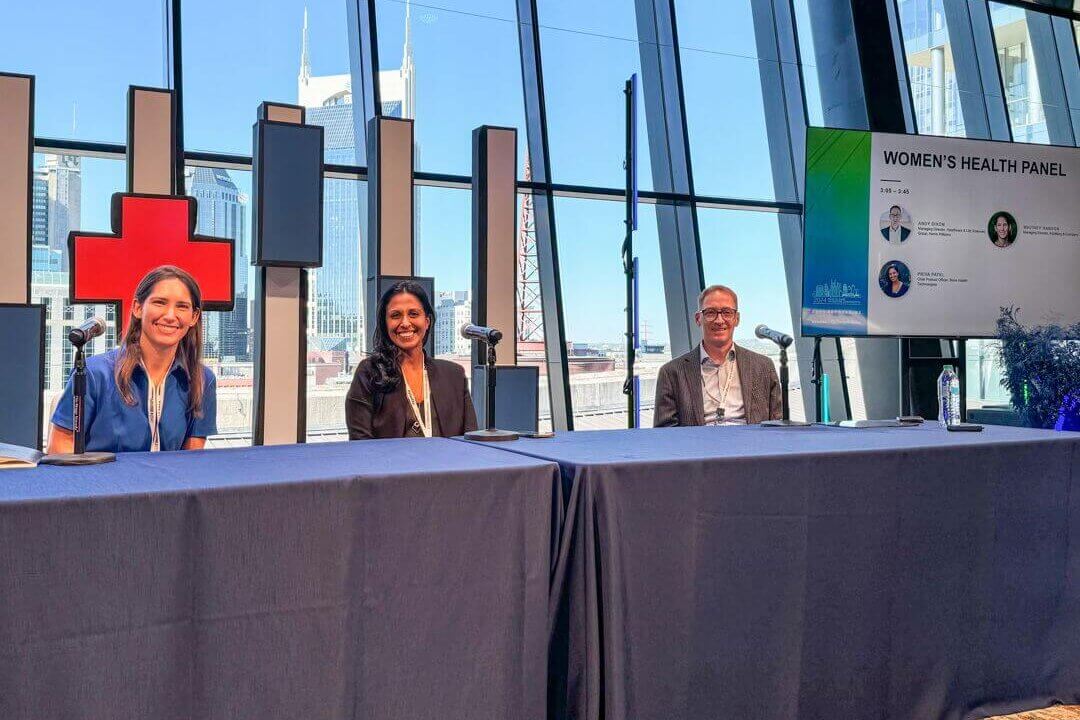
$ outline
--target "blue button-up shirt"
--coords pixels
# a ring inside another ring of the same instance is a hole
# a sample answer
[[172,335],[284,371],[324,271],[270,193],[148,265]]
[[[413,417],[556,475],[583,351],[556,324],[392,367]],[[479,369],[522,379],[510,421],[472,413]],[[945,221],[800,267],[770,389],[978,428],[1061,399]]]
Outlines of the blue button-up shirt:
[[[86,429],[86,451],[150,451],[151,437],[147,406],[148,377],[142,366],[136,366],[132,375],[132,391],[136,400],[135,405],[127,405],[121,396],[114,379],[114,369],[121,352],[120,347],[87,359],[87,391],[84,406],[84,421]],[[189,378],[182,364],[175,361],[164,382],[164,405],[159,424],[160,450],[180,450],[189,437],[206,437],[216,433],[216,377],[207,367],[202,367],[204,386],[201,418],[193,416],[189,410]],[[72,430],[73,381],[70,377],[52,418],[52,423],[67,430]]]

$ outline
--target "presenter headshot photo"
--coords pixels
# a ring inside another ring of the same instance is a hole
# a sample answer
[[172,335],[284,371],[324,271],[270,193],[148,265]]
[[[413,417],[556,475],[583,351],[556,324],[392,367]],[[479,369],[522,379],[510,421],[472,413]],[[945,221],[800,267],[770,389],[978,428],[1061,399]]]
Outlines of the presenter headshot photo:
[[695,321],[701,330],[701,345],[661,366],[656,382],[653,427],[753,424],[782,418],[781,390],[777,370],[770,358],[737,345],[734,341],[734,332],[740,321],[738,298],[734,290],[724,285],[711,285],[699,295]]
[[358,365],[346,399],[345,414],[350,440],[378,438],[431,437],[454,437],[476,429],[477,423],[463,368],[455,363],[428,357],[424,350],[424,342],[436,319],[430,300],[422,287],[410,279],[393,284],[382,296],[378,306],[372,353]]
[[881,227],[880,232],[885,240],[892,243],[901,243],[907,240],[911,232],[910,227],[911,222],[910,217],[903,208],[898,205],[892,205],[880,218]]
[[992,243],[999,248],[1005,248],[1011,246],[1015,241],[1017,237],[1018,229],[1015,218],[1009,213],[1005,211],[997,211],[990,219],[988,226],[988,234]]
[[883,292],[889,297],[897,298],[906,294],[910,286],[910,271],[904,263],[897,261],[891,261],[882,268],[879,274],[879,284]]
[[[161,266],[149,272],[137,285],[127,327],[121,346],[86,359],[87,387],[83,414],[86,431],[86,450],[116,452],[203,449],[207,437],[216,433],[216,378],[202,362],[203,331],[201,291],[192,275],[175,266]],[[72,453],[75,444],[72,429],[73,382],[70,378],[52,415],[48,453]]]

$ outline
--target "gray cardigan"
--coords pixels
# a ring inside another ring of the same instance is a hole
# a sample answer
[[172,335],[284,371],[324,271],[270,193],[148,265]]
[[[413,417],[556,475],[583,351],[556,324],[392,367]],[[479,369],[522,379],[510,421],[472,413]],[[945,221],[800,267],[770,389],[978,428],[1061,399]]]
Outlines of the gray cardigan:
[[[704,408],[701,384],[700,348],[696,345],[692,350],[670,361],[661,367],[656,384],[654,427],[704,425]],[[770,358],[735,345],[736,360],[748,425],[772,419],[780,419],[782,414],[781,391],[777,372]]]

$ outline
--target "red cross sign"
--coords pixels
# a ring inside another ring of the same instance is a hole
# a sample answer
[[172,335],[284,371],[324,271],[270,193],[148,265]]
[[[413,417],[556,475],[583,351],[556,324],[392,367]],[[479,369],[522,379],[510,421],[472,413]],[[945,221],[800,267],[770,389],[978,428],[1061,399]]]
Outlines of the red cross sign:
[[175,265],[190,273],[196,280],[201,291],[204,310],[232,310],[234,300],[234,245],[233,240],[195,235],[197,204],[193,197],[121,193],[112,195],[111,220],[113,234],[74,231],[69,234],[71,299],[78,303],[120,303],[120,318],[126,331],[136,286],[150,270],[162,265]]

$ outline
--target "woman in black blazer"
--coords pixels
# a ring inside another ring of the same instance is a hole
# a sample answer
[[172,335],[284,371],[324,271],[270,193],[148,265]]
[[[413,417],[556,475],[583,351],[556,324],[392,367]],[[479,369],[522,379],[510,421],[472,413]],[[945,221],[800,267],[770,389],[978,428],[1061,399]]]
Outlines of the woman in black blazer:
[[419,284],[407,280],[396,283],[384,293],[379,302],[372,354],[358,365],[346,401],[346,419],[350,439],[456,436],[477,428],[476,417],[462,367],[454,363],[427,357],[423,349],[426,336],[435,322],[435,313],[425,292]]

